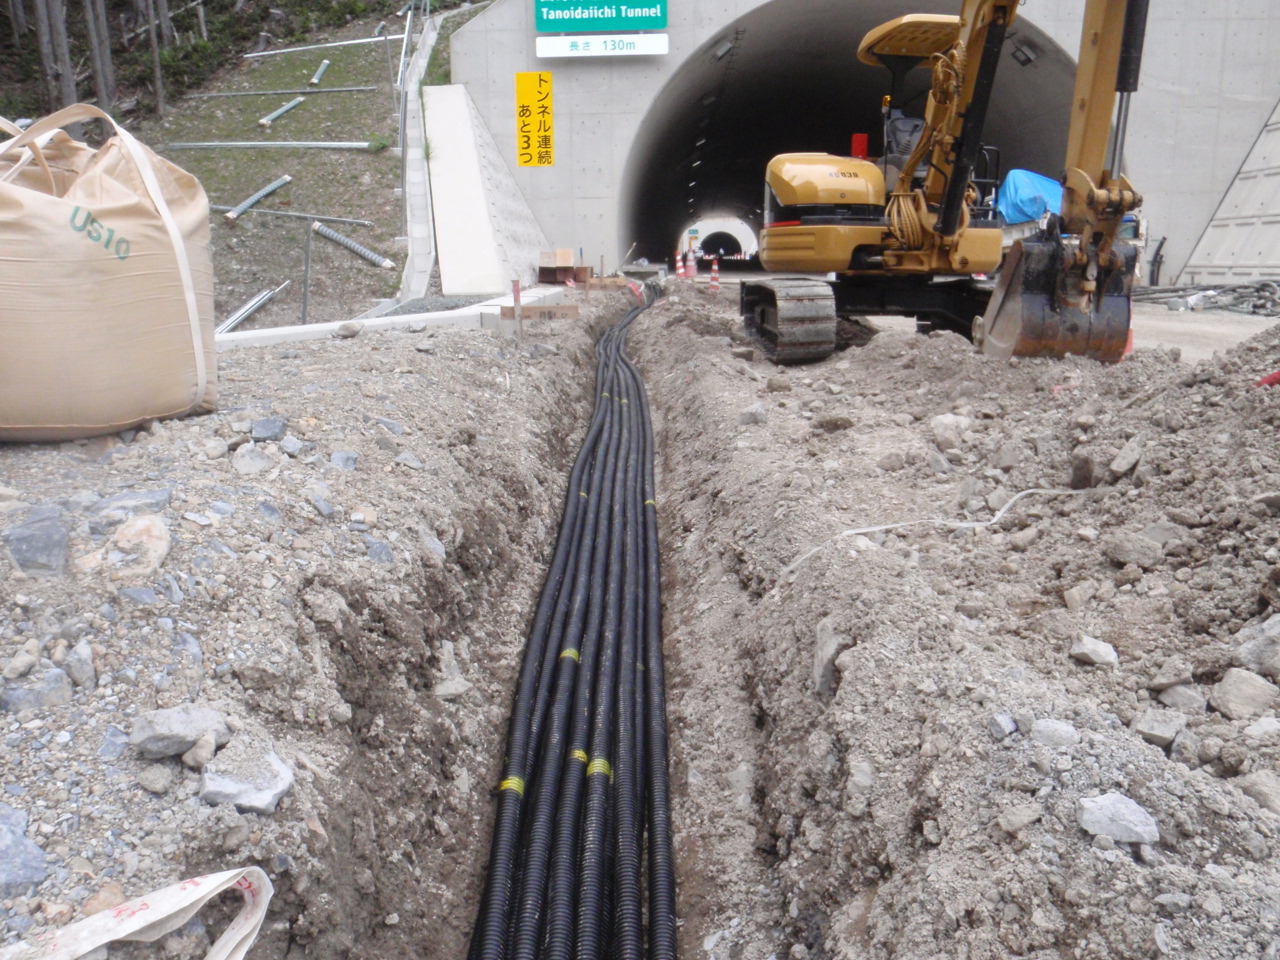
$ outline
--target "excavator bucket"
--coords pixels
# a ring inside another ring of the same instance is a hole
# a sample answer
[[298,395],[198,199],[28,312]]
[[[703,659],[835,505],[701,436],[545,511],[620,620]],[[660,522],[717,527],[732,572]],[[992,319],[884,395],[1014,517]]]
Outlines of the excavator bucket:
[[1083,272],[1078,268],[1067,269],[1064,246],[1058,236],[1043,236],[1014,242],[1003,262],[993,295],[976,329],[983,353],[1006,361],[1010,356],[1063,357],[1069,353],[1107,362],[1120,361],[1127,343],[1131,313],[1131,293],[1137,258],[1136,249],[1124,243],[1115,246],[1122,266],[1098,273],[1095,292],[1090,297],[1083,289]]

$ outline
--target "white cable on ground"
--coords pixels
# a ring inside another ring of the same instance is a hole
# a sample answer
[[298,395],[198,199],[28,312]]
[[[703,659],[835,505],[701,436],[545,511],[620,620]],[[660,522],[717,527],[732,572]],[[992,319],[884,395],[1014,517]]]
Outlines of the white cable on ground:
[[779,583],[809,558],[834,542],[849,536],[893,530],[918,525],[935,525],[954,529],[975,528],[993,525],[999,522],[1007,511],[1018,501],[1024,497],[1036,494],[1051,496],[1075,495],[1093,492],[1093,488],[1085,489],[1069,489],[1033,488],[1022,491],[1015,495],[988,520],[972,521],[962,521],[942,519],[923,519],[845,530],[814,547],[799,557],[782,570],[778,579]]

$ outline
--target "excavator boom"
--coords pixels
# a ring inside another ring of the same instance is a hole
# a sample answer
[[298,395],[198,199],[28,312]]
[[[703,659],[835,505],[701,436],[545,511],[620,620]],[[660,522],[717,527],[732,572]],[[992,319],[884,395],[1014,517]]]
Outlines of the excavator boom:
[[[1061,218],[1040,235],[1015,242],[1002,265],[997,285],[983,317],[975,325],[975,336],[986,354],[997,356],[1061,356],[1074,352],[1112,363],[1122,358],[1129,339],[1132,287],[1136,271],[1136,250],[1118,239],[1124,215],[1141,204],[1141,197],[1119,170],[1123,159],[1124,132],[1130,94],[1136,90],[1148,0],[1087,0],[1063,177],[1064,187]],[[1113,126],[1117,96],[1120,101],[1119,115]]]

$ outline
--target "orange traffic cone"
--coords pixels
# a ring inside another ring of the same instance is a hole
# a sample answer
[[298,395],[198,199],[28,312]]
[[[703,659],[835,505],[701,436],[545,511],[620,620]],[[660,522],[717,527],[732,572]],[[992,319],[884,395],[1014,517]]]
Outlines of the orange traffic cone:
[[710,277],[709,288],[710,292],[717,293],[721,291],[719,268],[719,263],[718,258],[713,260]]
[[1134,336],[1132,328],[1129,328],[1126,345],[1122,354],[1122,359],[1126,358],[1132,354],[1134,349]]
[[690,279],[696,278],[698,274],[697,261],[692,250],[688,250],[686,257],[686,277]]

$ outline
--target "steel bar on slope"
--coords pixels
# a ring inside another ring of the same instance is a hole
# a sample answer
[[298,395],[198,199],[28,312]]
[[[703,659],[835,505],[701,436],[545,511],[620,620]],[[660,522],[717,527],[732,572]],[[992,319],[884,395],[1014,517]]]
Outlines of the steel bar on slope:
[[[271,209],[255,207],[244,212],[251,214],[261,214],[303,219],[310,221],[333,222],[371,227],[375,225],[372,221],[358,219]],[[209,204],[211,211],[229,211],[235,209],[231,206],[219,204]]]
[[301,95],[308,96],[318,94],[376,91],[378,86],[347,86],[345,87],[289,89],[254,91],[237,91],[185,94],[183,99],[206,99],[232,97],[263,96],[270,95]]
[[[383,37],[371,37],[350,40],[330,42],[249,53],[242,55],[243,59],[257,58],[320,49],[373,43],[382,41]],[[401,39],[403,34],[386,37],[390,40]]]

